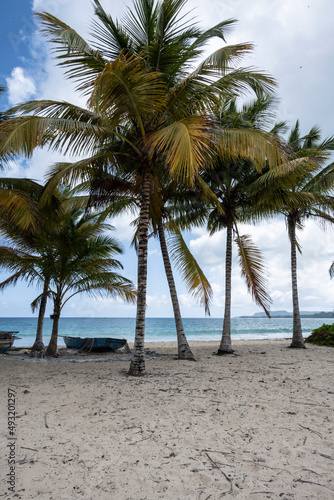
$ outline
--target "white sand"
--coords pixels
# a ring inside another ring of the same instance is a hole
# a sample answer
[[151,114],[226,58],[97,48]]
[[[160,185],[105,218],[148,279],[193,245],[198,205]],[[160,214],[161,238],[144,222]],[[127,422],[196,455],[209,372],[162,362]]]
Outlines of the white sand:
[[[174,343],[147,344],[148,348],[167,355],[147,360],[147,376],[139,378],[128,377],[129,360],[114,360],[126,355],[89,356],[105,360],[78,363],[40,360],[24,361],[12,355],[1,355],[1,485],[0,498],[44,499],[63,500],[77,499],[148,500],[167,499],[216,500],[221,498],[256,499],[334,499],[334,445],[333,441],[334,397],[334,349],[309,345],[306,350],[288,349],[289,341],[266,341],[239,341],[234,343],[237,355],[220,357],[211,355],[218,347],[217,342],[190,342],[198,362],[179,361],[175,359],[176,347]],[[16,442],[15,496],[7,490],[5,477],[8,472],[7,387],[16,389]]]

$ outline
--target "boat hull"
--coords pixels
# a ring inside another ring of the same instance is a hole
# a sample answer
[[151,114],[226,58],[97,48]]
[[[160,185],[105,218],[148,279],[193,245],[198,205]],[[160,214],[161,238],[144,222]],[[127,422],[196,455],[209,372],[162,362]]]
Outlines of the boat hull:
[[66,347],[69,348],[76,349],[89,352],[93,351],[98,352],[113,352],[125,346],[128,340],[124,339],[108,338],[103,337],[89,338],[74,337],[68,336],[63,336]]
[[20,338],[12,334],[17,333],[19,333],[17,331],[13,332],[0,331],[0,352],[1,354],[5,352],[12,347],[15,339],[19,339]]
[[5,352],[10,348],[12,347],[14,340],[14,339],[12,340],[0,340],[0,352],[1,354]]

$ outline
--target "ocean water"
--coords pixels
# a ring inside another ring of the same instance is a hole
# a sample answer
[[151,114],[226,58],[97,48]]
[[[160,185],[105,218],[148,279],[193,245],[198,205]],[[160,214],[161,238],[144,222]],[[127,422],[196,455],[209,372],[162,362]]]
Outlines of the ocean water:
[[[60,318],[59,335],[64,335],[86,337],[107,337],[126,338],[128,342],[133,342],[135,329],[135,318],[65,318]],[[279,339],[292,337],[292,318],[232,318],[231,322],[232,332],[232,339]],[[183,318],[185,332],[188,340],[219,341],[221,337],[223,321],[221,318]],[[32,346],[35,337],[37,322],[37,318],[0,318],[0,330],[11,331],[18,331],[19,340],[15,340],[15,346]],[[168,341],[176,341],[176,336],[174,318],[147,318],[145,338],[147,342]],[[302,318],[302,325],[304,337],[308,336],[314,328],[318,327],[325,323],[330,324],[334,323],[334,318]],[[45,318],[44,327],[44,343],[47,344],[50,338],[52,326],[51,318]],[[59,345],[64,345],[63,339],[59,336]]]

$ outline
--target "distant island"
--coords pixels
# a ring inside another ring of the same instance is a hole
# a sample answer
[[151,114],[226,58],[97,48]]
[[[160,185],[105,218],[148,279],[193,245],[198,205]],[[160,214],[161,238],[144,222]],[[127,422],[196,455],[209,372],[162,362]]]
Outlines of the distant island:
[[[315,311],[300,311],[300,318],[334,318],[334,311],[321,311],[319,312]],[[294,313],[283,310],[279,311],[271,311],[271,317],[280,318],[292,318]],[[257,318],[255,319],[267,318],[266,314],[263,312],[258,312],[250,316],[239,316],[239,318]]]

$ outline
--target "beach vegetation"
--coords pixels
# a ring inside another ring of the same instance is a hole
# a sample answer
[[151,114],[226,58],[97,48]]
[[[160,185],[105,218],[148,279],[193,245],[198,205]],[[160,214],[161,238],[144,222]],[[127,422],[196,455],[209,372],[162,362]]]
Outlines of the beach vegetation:
[[[94,296],[118,298],[135,303],[136,295],[132,282],[115,271],[123,268],[120,262],[114,258],[123,252],[119,244],[113,237],[102,234],[113,228],[106,224],[100,214],[87,214],[82,210],[74,208],[66,212],[52,240],[53,261],[46,260],[45,266],[49,271],[50,283],[47,295],[52,298],[54,306],[51,338],[45,354],[54,357],[57,351],[57,344],[59,320],[62,309],[73,296],[84,293]],[[32,307],[36,307],[43,294],[32,303]]]
[[334,347],[334,324],[328,325],[329,324],[324,324],[318,328],[313,330],[310,336],[305,339],[305,342],[323,346]]
[[334,201],[332,195],[334,184],[334,163],[325,164],[334,148],[334,136],[321,140],[321,129],[315,126],[305,135],[300,134],[299,121],[291,130],[287,141],[291,151],[291,168],[284,171],[279,167],[268,172],[255,186],[262,205],[267,215],[280,214],[284,215],[290,241],[291,255],[291,274],[293,309],[293,331],[291,347],[296,348],[305,348],[302,332],[300,314],[297,278],[297,251],[303,253],[297,237],[297,230],[302,230],[305,225],[305,221],[310,218],[322,224],[334,222]]
[[35,348],[40,351],[43,347],[41,335],[42,322],[44,318],[46,302],[49,297],[53,302],[54,308],[52,317],[53,321],[51,338],[45,354],[54,357],[57,352],[57,345],[59,318],[64,305],[75,295],[84,292],[94,296],[108,296],[134,302],[136,295],[133,285],[130,281],[115,271],[122,268],[122,264],[114,257],[122,252],[121,248],[115,239],[101,234],[112,228],[104,220],[103,216],[97,213],[89,215],[80,206],[83,201],[79,198],[75,201],[64,194],[63,203],[57,214],[38,224],[38,229],[22,234],[21,229],[6,231],[13,245],[9,247],[0,247],[0,265],[3,269],[10,270],[13,274],[0,285],[2,289],[10,285],[14,285],[19,279],[25,280],[28,284],[39,284],[43,287],[43,291],[31,304],[33,310],[39,307],[39,322]]
[[[57,225],[61,208],[61,201],[56,194],[49,196],[43,204],[41,202],[44,186],[29,179],[3,178],[0,181],[0,234],[4,237],[7,244],[0,247],[0,267],[6,270],[12,269],[13,261],[19,255],[29,256],[39,252],[39,242],[41,238],[47,239],[49,234]],[[43,296],[40,302],[35,341],[32,347],[32,352],[39,351],[44,351],[45,347],[43,341],[43,327],[47,301],[46,293],[49,285],[48,277],[44,275],[43,290]],[[15,273],[0,284],[2,290],[15,283],[24,276],[26,269],[23,265],[20,269],[16,268]]]

